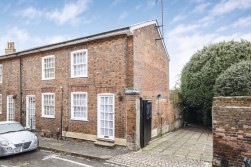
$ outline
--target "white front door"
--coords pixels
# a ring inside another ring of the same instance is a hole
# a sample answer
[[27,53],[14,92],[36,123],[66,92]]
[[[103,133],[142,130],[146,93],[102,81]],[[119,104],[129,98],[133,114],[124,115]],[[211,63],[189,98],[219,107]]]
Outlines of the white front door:
[[114,140],[114,123],[115,125],[114,117],[115,105],[114,98],[114,94],[98,94],[97,98],[98,98],[98,120],[97,119],[98,125],[98,130],[97,128],[98,134],[98,138],[109,139]]
[[29,96],[26,96],[26,127],[31,129],[35,129],[36,124],[35,115],[35,96],[31,95],[27,95]]
[[14,100],[13,95],[8,95],[7,98],[7,121],[14,121],[15,119],[15,104]]

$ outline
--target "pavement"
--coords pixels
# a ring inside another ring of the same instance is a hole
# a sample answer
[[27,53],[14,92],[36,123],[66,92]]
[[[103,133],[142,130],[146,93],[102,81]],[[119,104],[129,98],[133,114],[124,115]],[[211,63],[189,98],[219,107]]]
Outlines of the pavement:
[[84,142],[73,140],[58,140],[50,138],[40,138],[40,148],[45,150],[49,150],[55,152],[63,153],[69,155],[86,158],[100,160],[105,160],[105,165],[117,167],[121,166],[130,167],[146,166],[153,167],[162,167],[160,166],[171,167],[211,167],[212,165],[213,152],[212,131],[204,128],[193,126],[188,126],[188,127],[181,129],[168,133],[157,139],[153,140],[144,148],[137,152],[130,151],[124,147],[117,146],[114,148],[108,148],[104,147],[96,146],[91,142]]
[[113,147],[115,148],[108,148],[94,145],[93,142],[86,142],[74,140],[57,140],[52,138],[48,138],[40,137],[39,140],[40,149],[45,150],[61,153],[74,156],[87,158],[91,159],[102,160],[106,160],[111,158],[117,155],[126,154],[124,153],[129,153],[130,151],[124,147],[118,146]]
[[208,129],[201,127],[191,125],[187,127],[173,132],[171,132],[160,138],[151,142],[147,147],[143,148],[142,152],[161,153],[167,155],[189,159],[192,159],[201,161],[212,162],[213,156],[213,142],[212,131]]
[[199,127],[193,126],[188,127],[171,132],[157,139],[150,142],[146,147],[139,151],[121,155],[119,155],[108,160],[107,161],[111,166],[118,167],[122,166],[127,167],[136,167],[140,166],[145,167],[145,166],[154,167],[211,167],[212,165],[213,152],[212,145],[212,133],[210,130]]

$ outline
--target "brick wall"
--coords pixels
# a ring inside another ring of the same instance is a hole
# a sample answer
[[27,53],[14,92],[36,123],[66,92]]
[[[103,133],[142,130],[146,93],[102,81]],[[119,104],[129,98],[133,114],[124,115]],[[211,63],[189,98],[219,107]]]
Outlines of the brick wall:
[[136,99],[139,99],[138,95],[126,95],[124,101],[124,106],[125,110],[124,111],[126,115],[125,119],[126,127],[126,132],[127,145],[130,149],[134,150],[138,150],[136,141],[137,143],[136,124],[136,111],[137,113],[136,104]]
[[174,104],[174,102],[170,102],[170,118],[172,118],[171,122],[173,123],[173,128],[176,129],[180,128],[182,127],[184,122],[183,107],[181,104]]
[[[61,91],[61,85],[63,88],[63,130],[68,126],[68,131],[94,135],[97,135],[97,94],[102,93],[113,93],[115,96],[115,138],[125,138],[125,114],[122,109],[122,104],[118,99],[118,92],[123,95],[127,82],[126,74],[128,62],[127,57],[127,36],[124,35],[117,36],[108,38],[66,47],[48,51],[32,54],[22,57],[23,67],[23,103],[24,125],[26,125],[25,115],[26,113],[26,95],[35,95],[36,99],[36,130],[48,130],[55,134],[57,128],[60,127],[60,117],[62,100]],[[3,95],[3,113],[0,117],[0,120],[6,120],[6,95],[11,94],[17,94],[15,111],[16,115],[16,119],[18,122],[19,112],[19,58],[2,60],[0,64],[3,64],[4,72],[3,80],[4,82],[0,87],[0,91]],[[70,119],[71,115],[71,104],[70,97],[71,93],[76,91],[81,91],[88,92],[88,121],[79,121]],[[70,52],[81,49],[88,49],[88,78],[71,78],[70,67]],[[55,119],[51,118],[45,118],[41,117],[41,103],[42,93],[47,93],[49,92],[55,93],[55,99],[56,103],[55,112]],[[42,66],[42,57],[49,55],[55,55],[55,79],[51,80],[42,80]]]
[[20,63],[19,59],[15,58],[12,58],[12,59],[0,61],[3,66],[3,80],[1,85],[0,83],[0,94],[2,94],[2,114],[0,114],[0,121],[6,121],[7,117],[7,96],[10,95],[14,95],[15,97],[14,101],[15,103],[15,120],[18,121],[20,120],[20,113],[19,115],[20,110],[19,103],[20,105],[19,79]]
[[251,157],[251,97],[219,97],[215,98],[214,97],[212,113],[213,121],[213,165],[216,166],[226,167],[229,166],[241,166],[243,159],[248,156]]
[[[172,117],[170,114],[168,97],[169,93],[169,61],[166,56],[162,43],[161,43],[159,34],[157,29],[155,25],[152,25],[135,30],[133,39],[134,47],[133,49],[134,53],[134,87],[140,90],[140,95],[143,99],[152,100],[152,128],[158,130],[157,134],[160,132],[161,124],[161,115],[162,117],[162,126],[163,130],[168,131],[168,128],[163,127],[170,124]],[[161,95],[159,99],[156,97],[160,94]]]
[[[47,51],[43,51],[22,56],[22,62],[23,66],[22,73],[23,80],[22,84],[23,90],[23,122],[26,126],[26,95],[35,95],[36,101],[36,130],[41,131],[49,131],[55,135],[56,129],[60,127],[61,109],[61,105],[63,108],[63,130],[67,129],[68,132],[74,132],[84,134],[88,134],[93,136],[97,135],[97,94],[102,93],[111,93],[115,95],[115,138],[126,139],[131,146],[135,148],[136,138],[136,126],[137,122],[136,113],[136,101],[141,97],[144,99],[151,100],[153,105],[153,129],[158,129],[160,132],[162,118],[162,128],[166,131],[169,129],[165,126],[172,122],[169,110],[168,92],[169,88],[168,64],[169,64],[160,40],[155,40],[160,38],[158,31],[154,24],[134,31],[134,36],[120,35],[59,48]],[[6,120],[6,95],[17,95],[15,101],[15,107],[16,121],[19,121],[19,102],[20,97],[19,84],[19,57],[10,59],[0,60],[0,64],[3,64],[3,84],[0,84],[0,91],[3,95],[3,114],[0,115],[0,120]],[[79,91],[88,92],[88,121],[71,120],[71,92],[76,92]],[[88,49],[88,77],[84,78],[71,78],[71,52],[82,49]],[[43,118],[41,108],[42,93],[55,93],[55,118]],[[42,80],[42,57],[55,54],[55,79],[51,80]],[[141,95],[137,96],[125,95],[124,90],[128,87],[134,87],[139,89]],[[119,95],[123,97],[122,102],[119,98]],[[160,94],[160,98],[156,98]]]

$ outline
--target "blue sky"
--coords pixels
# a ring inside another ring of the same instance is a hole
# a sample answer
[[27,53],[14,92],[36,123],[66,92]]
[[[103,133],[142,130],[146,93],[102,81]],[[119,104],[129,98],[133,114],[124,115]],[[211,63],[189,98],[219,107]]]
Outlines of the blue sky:
[[[18,51],[34,47],[76,38],[138,23],[149,20],[157,19],[161,25],[160,12],[160,3],[156,4],[156,0],[0,0],[0,55],[3,55],[8,41],[14,41]],[[178,79],[182,68],[194,53],[205,46],[222,41],[237,40],[243,39],[251,41],[251,0],[163,0],[164,4],[164,33],[165,41],[170,57],[170,86],[173,87]]]

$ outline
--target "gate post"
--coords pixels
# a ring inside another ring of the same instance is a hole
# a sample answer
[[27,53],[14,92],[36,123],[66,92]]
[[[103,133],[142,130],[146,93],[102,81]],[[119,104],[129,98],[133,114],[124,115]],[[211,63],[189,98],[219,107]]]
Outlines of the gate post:
[[139,140],[140,140],[139,134],[140,124],[140,120],[138,119],[140,110],[140,102],[138,94],[129,94],[125,95],[125,109],[124,107],[126,118],[125,117],[126,123],[126,137],[127,147],[131,150],[139,150],[140,148],[140,144]]

